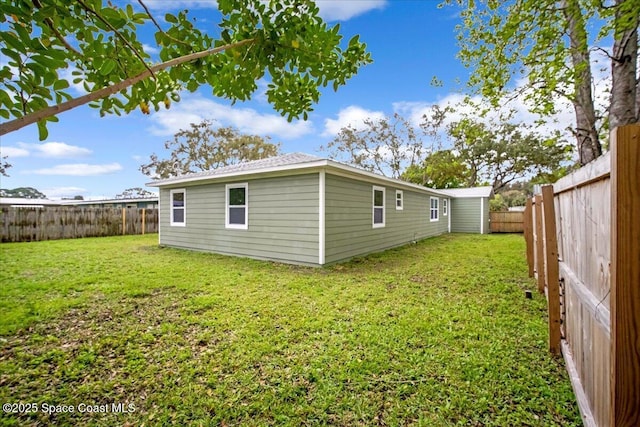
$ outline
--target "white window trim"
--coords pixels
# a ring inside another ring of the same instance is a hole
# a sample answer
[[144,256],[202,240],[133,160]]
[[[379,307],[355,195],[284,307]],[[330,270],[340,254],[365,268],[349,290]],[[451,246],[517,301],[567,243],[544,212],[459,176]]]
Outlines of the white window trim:
[[[439,198],[435,197],[430,197],[430,201],[429,212],[430,222],[434,222],[439,221]],[[434,220],[431,216],[431,212],[435,210],[432,207],[432,201],[435,200],[436,200],[436,207],[435,211],[436,213],[436,217]]]
[[[235,184],[227,184],[225,187],[225,228],[230,229],[240,229],[247,230],[248,228],[249,197],[248,190],[248,183],[237,183]],[[245,205],[232,205],[238,207],[244,206],[245,210],[245,219],[244,224],[229,224],[229,209],[230,208],[229,201],[229,190],[236,188],[245,188]]]
[[[170,192],[170,205],[169,209],[170,213],[170,225],[175,226],[186,227],[186,189],[171,189]],[[173,198],[175,193],[183,193],[183,222],[174,222],[174,213]]]
[[[395,206],[396,210],[403,210],[404,203],[403,192],[402,190],[396,190]],[[398,201],[400,201],[400,206],[398,206]],[[398,194],[401,197],[399,198],[398,199]]]
[[[372,228],[381,228],[385,227],[386,221],[386,187],[373,186],[372,189]],[[383,202],[382,206],[375,206],[375,191],[382,191],[383,198]],[[375,223],[375,209],[382,207],[382,223]]]
[[442,215],[444,216],[448,216],[448,199],[444,198],[443,200],[442,198]]

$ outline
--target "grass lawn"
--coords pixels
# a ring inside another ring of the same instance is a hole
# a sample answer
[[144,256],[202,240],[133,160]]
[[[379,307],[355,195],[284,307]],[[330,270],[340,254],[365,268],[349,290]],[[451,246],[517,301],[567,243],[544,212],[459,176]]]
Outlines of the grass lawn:
[[[0,402],[38,404],[38,411],[18,415],[0,413],[1,425],[193,425],[248,426],[283,425],[390,426],[411,425],[434,426],[465,425],[523,426],[582,425],[573,393],[562,362],[548,354],[545,298],[537,294],[530,300],[524,298],[524,289],[536,289],[527,272],[521,235],[447,235],[324,269],[306,268],[157,247],[157,235],[0,244]],[[111,404],[122,404],[130,413],[114,412]],[[55,405],[70,405],[74,412],[44,413],[67,408]]]

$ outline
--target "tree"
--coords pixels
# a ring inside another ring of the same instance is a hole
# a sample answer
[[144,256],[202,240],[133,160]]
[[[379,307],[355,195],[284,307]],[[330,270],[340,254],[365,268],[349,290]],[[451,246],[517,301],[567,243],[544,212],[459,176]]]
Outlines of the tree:
[[504,197],[500,194],[496,194],[489,202],[489,207],[491,212],[509,211],[508,210],[509,206],[507,202]]
[[[138,108],[144,113],[179,100],[179,91],[185,89],[193,92],[204,84],[210,85],[215,96],[236,100],[248,100],[257,89],[257,80],[267,76],[270,80],[266,94],[268,101],[289,120],[306,116],[320,96],[319,87],[331,84],[335,90],[355,74],[359,67],[372,61],[365,45],[355,35],[344,48],[338,25],[330,27],[318,16],[319,10],[312,0],[221,0],[217,2],[222,19],[215,37],[197,27],[186,11],[163,16],[168,28],[162,28],[142,0],[120,7],[102,0],[46,0],[5,0],[2,5],[0,40],[0,51],[7,59],[0,70],[0,116],[7,121],[0,124],[0,136],[37,122],[41,140],[47,137],[47,121],[57,121],[57,114],[87,103],[99,109],[102,115],[128,113]],[[140,31],[146,25],[155,25],[155,44],[161,62],[153,64],[144,49]],[[88,94],[73,99],[69,92],[70,82],[63,76],[66,69],[72,70],[73,83],[83,85]]]
[[280,148],[279,144],[274,144],[259,136],[242,134],[236,129],[232,127],[213,128],[213,121],[205,120],[197,124],[192,123],[188,129],[181,130],[175,134],[174,139],[166,142],[164,147],[171,152],[169,159],[160,159],[155,153],[150,156],[150,162],[141,166],[140,170],[146,175],[158,178],[165,178],[194,172],[212,170],[216,168],[241,162],[266,158],[278,155]]
[[550,136],[543,136],[534,131],[529,125],[502,122],[487,124],[472,118],[466,117],[459,121],[450,124],[447,128],[447,133],[451,139],[454,148],[469,168],[469,173],[466,186],[476,186],[484,182],[490,182],[495,192],[499,192],[504,186],[511,182],[526,176],[554,172],[570,159],[571,146],[566,143],[557,132]]
[[157,194],[154,193],[140,187],[130,188],[126,189],[121,193],[115,196],[116,199],[129,199],[150,198],[157,197]]
[[30,187],[18,187],[20,188],[8,189],[0,189],[0,197],[22,198],[29,199],[46,199],[47,197],[46,195],[34,188]]
[[448,149],[436,151],[427,156],[425,160],[420,164],[415,164],[408,167],[402,175],[402,179],[411,182],[428,187],[440,189],[453,188],[458,188],[466,185],[469,178],[470,169],[463,158],[456,151]]
[[7,172],[7,169],[11,168],[13,166],[6,161],[6,160],[8,157],[9,156],[4,156],[0,158],[0,175],[5,176],[9,176]]
[[500,195],[506,203],[508,207],[521,206],[525,206],[527,198],[527,193],[521,190],[517,190],[513,189],[514,190],[505,190],[500,193]]
[[320,150],[330,150],[329,157],[350,163],[357,167],[386,176],[398,178],[404,169],[419,162],[422,158],[424,149],[422,139],[410,123],[397,113],[390,117],[385,117],[378,119],[366,118],[361,125],[357,127],[351,124],[341,129],[336,137]]
[[[462,118],[445,126],[442,135],[446,140],[445,145],[450,148],[432,151],[422,162],[408,167],[402,175],[403,179],[419,184],[435,188],[472,187],[489,183],[497,194],[510,183],[529,176],[553,178],[556,180],[568,170],[566,164],[571,156],[571,147],[557,131],[545,135],[533,125],[512,122],[515,110],[497,111],[494,117],[476,117],[477,108],[472,108],[473,114],[461,113],[462,109],[449,108],[448,113],[458,111]],[[433,127],[432,117],[425,116],[421,125],[423,129],[427,126]]]
[[[573,129],[580,163],[585,164],[602,154],[602,130],[636,122],[640,119],[640,80],[637,76],[638,48],[638,28],[640,4],[639,0],[614,0],[610,2],[583,0],[515,0],[510,2],[455,0],[462,8],[463,23],[459,28],[458,37],[461,47],[459,55],[465,64],[473,69],[469,83],[484,96],[492,100],[494,105],[502,101],[510,89],[510,83],[524,76],[527,83],[515,96],[522,96],[531,103],[533,111],[546,115],[556,112],[558,96],[566,99],[573,105],[576,121]],[[598,111],[594,102],[591,52],[595,49],[604,52],[612,64],[611,94],[608,111]],[[601,45],[614,47],[610,50],[604,49]]]

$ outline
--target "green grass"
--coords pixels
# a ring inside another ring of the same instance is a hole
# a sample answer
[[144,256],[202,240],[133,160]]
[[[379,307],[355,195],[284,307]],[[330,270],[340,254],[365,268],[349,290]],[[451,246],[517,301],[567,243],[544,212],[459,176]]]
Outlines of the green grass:
[[306,268],[158,247],[156,235],[0,245],[0,401],[60,405],[124,403],[136,406],[132,413],[0,414],[1,425],[201,425],[242,426],[289,425],[385,426],[414,425],[429,426],[472,425],[519,426],[582,425],[562,360],[553,359],[547,351],[544,297],[524,298],[524,289],[535,287],[527,277],[522,236],[505,235],[446,235],[325,269]]

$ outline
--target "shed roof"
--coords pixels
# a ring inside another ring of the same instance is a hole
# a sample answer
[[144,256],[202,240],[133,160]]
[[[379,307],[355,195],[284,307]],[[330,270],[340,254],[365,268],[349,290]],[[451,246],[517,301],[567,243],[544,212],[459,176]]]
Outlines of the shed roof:
[[493,186],[483,186],[479,187],[464,188],[448,189],[439,190],[453,197],[462,198],[485,197],[491,197],[493,190]]

